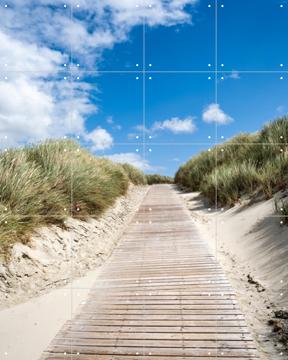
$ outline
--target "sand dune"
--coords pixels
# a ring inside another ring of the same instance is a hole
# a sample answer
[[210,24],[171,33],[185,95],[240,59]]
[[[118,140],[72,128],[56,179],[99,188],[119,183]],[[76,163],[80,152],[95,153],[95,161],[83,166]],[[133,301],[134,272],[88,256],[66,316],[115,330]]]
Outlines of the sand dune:
[[278,342],[275,347],[274,336],[271,337],[272,327],[266,323],[274,317],[274,311],[285,310],[288,303],[288,268],[287,264],[288,256],[288,227],[280,224],[280,217],[275,215],[274,200],[262,201],[249,205],[248,202],[243,202],[230,209],[221,209],[217,212],[213,211],[199,193],[183,193],[182,197],[190,211],[192,217],[200,232],[209,245],[211,250],[217,257],[227,273],[237,293],[241,305],[256,340],[263,359],[285,359],[282,347]]

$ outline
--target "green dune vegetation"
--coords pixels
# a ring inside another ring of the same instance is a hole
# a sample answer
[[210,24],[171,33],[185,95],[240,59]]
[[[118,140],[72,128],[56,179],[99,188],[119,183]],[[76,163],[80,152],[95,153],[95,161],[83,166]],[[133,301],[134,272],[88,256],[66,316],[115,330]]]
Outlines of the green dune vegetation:
[[26,242],[32,230],[39,226],[47,224],[63,224],[67,216],[77,217],[83,220],[89,216],[97,217],[113,204],[118,197],[125,194],[130,183],[137,184],[147,184],[145,175],[139,170],[128,164],[116,164],[107,159],[96,157],[71,140],[61,140],[57,141],[48,141],[42,144],[24,147],[20,149],[12,149],[0,152],[0,253],[6,253],[9,246],[16,241]]
[[159,184],[170,184],[174,183],[174,179],[172,177],[159,175],[160,174],[147,174],[146,177],[148,185]]
[[[175,182],[179,185],[192,191],[199,191],[213,203],[217,201],[220,206],[232,206],[244,197],[252,197],[262,195],[266,198],[270,198],[277,192],[281,190],[287,190],[288,186],[288,117],[285,116],[267,124],[258,132],[254,134],[242,133],[230,139],[222,144],[218,144],[210,149],[202,152],[192,158],[179,168],[175,176]],[[288,214],[288,203],[282,199],[278,201],[276,207],[283,215]]]

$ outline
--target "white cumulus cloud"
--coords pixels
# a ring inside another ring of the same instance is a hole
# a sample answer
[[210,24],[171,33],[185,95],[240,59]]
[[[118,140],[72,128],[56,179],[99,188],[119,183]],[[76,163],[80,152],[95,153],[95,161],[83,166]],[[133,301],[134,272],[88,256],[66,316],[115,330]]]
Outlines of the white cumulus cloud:
[[92,143],[91,150],[94,151],[103,150],[111,148],[113,144],[113,138],[108,131],[100,127],[95,129],[89,133],[85,135],[85,140],[93,142]]
[[149,163],[148,159],[143,159],[139,154],[135,153],[127,152],[129,153],[117,153],[110,155],[104,157],[108,158],[114,162],[119,163],[127,163],[132,165],[138,168],[143,171],[150,171],[154,169]]
[[183,119],[176,117],[175,117],[165,120],[161,122],[155,122],[152,128],[152,131],[163,130],[168,130],[174,133],[174,134],[187,133],[192,133],[196,131],[196,126],[194,123],[194,118],[190,116],[187,117]]
[[222,125],[227,124],[233,121],[233,118],[227,114],[221,109],[219,104],[215,103],[212,103],[205,108],[202,115],[203,120],[208,123],[216,123]]

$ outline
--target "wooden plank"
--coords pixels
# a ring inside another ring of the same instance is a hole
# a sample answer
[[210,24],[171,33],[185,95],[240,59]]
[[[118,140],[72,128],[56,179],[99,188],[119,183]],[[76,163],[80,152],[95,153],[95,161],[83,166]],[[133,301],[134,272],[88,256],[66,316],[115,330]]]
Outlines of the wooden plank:
[[42,356],[42,360],[76,359],[81,360],[115,360],[140,359],[165,360],[169,359],[182,360],[189,358],[196,360],[214,359],[231,360],[257,359],[258,357],[253,339],[246,325],[244,317],[239,308],[234,292],[223,271],[214,256],[210,254],[206,246],[198,237],[191,219],[176,193],[170,186],[160,185],[151,187],[138,212],[96,281],[87,300],[79,308],[72,320],[67,321]]
[[117,333],[117,338],[122,340],[126,339],[141,340],[145,335],[145,339],[156,340],[195,340],[224,341],[251,341],[253,340],[250,334],[244,333],[239,336],[239,333],[220,333],[216,332],[204,333],[184,333],[180,330],[177,332],[147,332],[146,330],[139,332],[137,328],[131,328],[130,331],[124,331],[119,326],[118,331],[114,332],[108,331],[100,333],[95,331],[95,328],[91,331],[84,330],[80,331],[63,330],[59,333],[55,339],[81,339],[85,338],[94,339],[115,339]]
[[237,356],[238,357],[230,357],[232,356],[227,357],[224,355],[219,354],[215,355],[208,355],[199,357],[191,355],[185,356],[176,356],[172,355],[160,356],[153,356],[152,352],[147,351],[144,355],[141,354],[129,356],[130,355],[119,355],[113,354],[113,358],[111,355],[97,355],[97,358],[93,355],[76,353],[72,354],[68,353],[64,354],[57,354],[49,353],[44,355],[40,360],[67,360],[67,356],[69,360],[112,360],[110,359],[117,360],[161,360],[169,360],[169,359],[173,360],[177,359],[178,360],[185,360],[189,359],[198,360],[209,360],[214,359],[229,360],[233,359],[236,360],[249,360],[260,359],[256,356],[241,357]]

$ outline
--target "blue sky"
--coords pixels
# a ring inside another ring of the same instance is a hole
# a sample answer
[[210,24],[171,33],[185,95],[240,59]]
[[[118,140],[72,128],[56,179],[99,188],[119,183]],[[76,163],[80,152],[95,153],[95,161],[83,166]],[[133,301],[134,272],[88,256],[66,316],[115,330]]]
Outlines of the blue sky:
[[0,14],[4,20],[0,27],[0,38],[2,45],[0,56],[2,66],[0,112],[0,135],[1,147],[16,146],[49,138],[76,137],[96,155],[107,156],[116,161],[127,161],[141,168],[145,171],[173,175],[179,166],[193,155],[240,132],[255,132],[268,121],[286,114],[288,110],[288,78],[287,74],[288,58],[287,36],[288,2],[279,0],[230,0],[218,1],[217,16],[217,37],[215,1],[201,0],[154,0],[146,3],[134,0],[102,0],[96,3],[91,0],[72,1],[48,0],[14,0],[1,5]]

